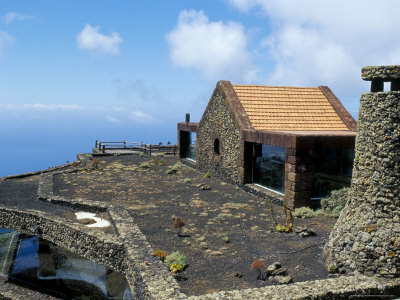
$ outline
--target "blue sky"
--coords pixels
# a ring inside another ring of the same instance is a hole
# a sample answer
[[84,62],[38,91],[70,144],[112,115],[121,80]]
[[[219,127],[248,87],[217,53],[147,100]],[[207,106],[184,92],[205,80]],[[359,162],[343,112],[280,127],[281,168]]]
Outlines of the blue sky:
[[400,64],[400,41],[397,31],[400,26],[400,3],[396,0],[375,1],[313,0],[228,0],[158,1],[100,0],[94,1],[0,0],[0,176],[40,169],[74,160],[77,152],[90,152],[95,140],[126,140],[154,143],[176,142],[176,122],[184,120],[185,112],[191,112],[193,122],[199,120],[218,80],[229,80],[233,83],[302,86],[328,85],[352,114],[357,115],[360,93],[368,90],[368,84],[361,81],[360,70],[365,65]]

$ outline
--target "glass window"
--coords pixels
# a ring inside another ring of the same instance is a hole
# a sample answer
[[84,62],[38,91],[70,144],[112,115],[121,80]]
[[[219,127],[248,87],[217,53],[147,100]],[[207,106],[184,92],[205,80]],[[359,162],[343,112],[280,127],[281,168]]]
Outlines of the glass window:
[[255,144],[255,154],[253,168],[253,182],[257,183],[270,189],[278,192],[283,193],[284,191],[285,163],[286,149],[282,147],[273,146],[264,144],[260,145]]
[[313,153],[313,191],[312,198],[321,198],[328,194],[330,191],[350,186],[355,153],[353,149],[316,149]]
[[220,155],[220,143],[218,138],[217,137],[214,141],[214,152],[216,155]]
[[195,132],[190,132],[190,135],[188,145],[187,158],[192,159],[190,160],[196,161],[196,136],[197,136]]

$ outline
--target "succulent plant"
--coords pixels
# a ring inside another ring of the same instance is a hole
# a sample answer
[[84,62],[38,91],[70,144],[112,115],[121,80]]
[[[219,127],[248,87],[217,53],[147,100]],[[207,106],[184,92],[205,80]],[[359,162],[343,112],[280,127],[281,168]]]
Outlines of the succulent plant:
[[183,220],[179,217],[176,217],[174,222],[173,224],[173,228],[175,229],[179,229],[178,234],[177,234],[180,238],[181,234],[181,230],[182,228],[185,224]]
[[165,265],[169,268],[171,268],[175,263],[175,265],[179,265],[182,267],[182,271],[185,268],[186,264],[186,257],[179,252],[180,251],[176,251],[166,256],[164,260],[164,265]]
[[256,269],[258,274],[257,279],[264,279],[263,275],[262,274],[262,270],[265,269],[265,263],[261,260],[257,259],[252,263],[251,267],[251,271],[252,270]]
[[160,258],[163,262],[166,256],[167,256],[167,252],[162,250],[157,249],[157,250],[154,251],[153,255]]

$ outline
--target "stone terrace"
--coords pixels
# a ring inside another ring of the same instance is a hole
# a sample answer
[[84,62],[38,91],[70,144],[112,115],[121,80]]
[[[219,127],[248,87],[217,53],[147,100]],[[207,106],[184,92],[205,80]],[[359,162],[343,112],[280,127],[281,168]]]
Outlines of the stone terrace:
[[[31,227],[39,225],[44,238],[106,266],[124,273],[138,299],[220,299],[261,298],[316,299],[347,298],[353,294],[399,294],[399,281],[360,276],[329,278],[321,257],[322,248],[335,222],[331,218],[295,219],[294,225],[312,227],[317,233],[316,237],[302,238],[296,235],[276,232],[270,214],[270,203],[264,199],[214,178],[204,178],[203,174],[187,166],[180,166],[176,173],[165,174],[177,162],[175,157],[143,157],[135,155],[100,157],[99,169],[84,168],[80,165],[22,178],[0,178],[0,226],[31,234]],[[289,285],[275,285],[270,281],[260,281],[250,269],[251,262],[257,258],[263,259],[267,265],[279,260],[293,278],[294,283]],[[186,256],[189,267],[179,275],[186,280],[176,281],[159,259],[151,255],[156,248],[170,252],[178,250]],[[114,225],[106,230],[92,229],[78,223],[73,213],[79,210],[92,211],[104,214]],[[172,228],[173,216],[180,216],[186,223],[183,233],[184,237],[178,237]],[[0,285],[0,296],[13,298],[17,297],[18,289],[7,292],[5,285]],[[284,223],[280,207],[272,206],[279,222]],[[21,289],[21,297],[28,292]]]

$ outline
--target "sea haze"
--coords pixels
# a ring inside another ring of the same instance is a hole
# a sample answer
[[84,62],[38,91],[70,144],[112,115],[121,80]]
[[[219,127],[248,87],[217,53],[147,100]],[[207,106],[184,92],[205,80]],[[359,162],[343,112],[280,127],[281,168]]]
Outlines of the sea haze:
[[161,142],[165,144],[169,141],[176,144],[176,123],[164,124],[125,124],[115,124],[107,122],[103,120],[95,120],[88,118],[85,120],[75,120],[71,119],[71,123],[66,120],[54,120],[50,123],[38,122],[28,123],[17,122],[5,124],[4,119],[0,123],[2,129],[0,133],[1,144],[0,151],[0,177],[46,169],[53,166],[64,164],[68,161],[75,161],[77,153],[90,153],[95,143],[95,139],[102,140],[120,141],[124,140],[157,144]]

